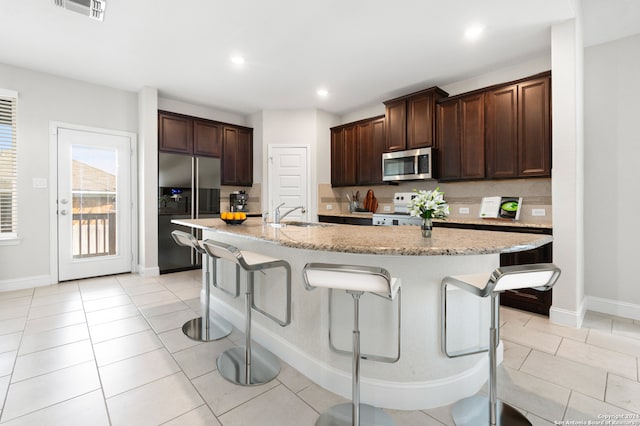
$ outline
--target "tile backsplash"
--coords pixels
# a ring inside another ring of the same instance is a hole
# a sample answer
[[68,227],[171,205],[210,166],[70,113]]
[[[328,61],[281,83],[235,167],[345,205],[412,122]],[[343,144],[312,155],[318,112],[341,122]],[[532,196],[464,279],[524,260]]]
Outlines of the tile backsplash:
[[262,188],[260,183],[255,183],[250,187],[222,186],[220,190],[220,207],[221,211],[230,211],[230,194],[235,191],[245,190],[248,196],[247,204],[249,213],[261,213],[261,192]]
[[[524,198],[520,216],[520,222],[536,224],[552,224],[551,193],[551,178],[529,179],[496,180],[440,183],[436,181],[414,181],[392,185],[379,185],[367,187],[346,187],[332,188],[330,184],[319,184],[318,191],[318,214],[349,213],[347,195],[359,190],[363,197],[369,188],[373,190],[379,204],[377,213],[386,213],[385,206],[393,213],[393,194],[397,192],[411,192],[415,189],[421,189],[431,190],[439,187],[451,209],[451,218],[470,219],[478,218],[482,198],[490,196],[515,196]],[[469,208],[469,214],[463,214],[459,212],[461,208]],[[544,212],[544,216],[531,214],[534,210],[538,213]]]

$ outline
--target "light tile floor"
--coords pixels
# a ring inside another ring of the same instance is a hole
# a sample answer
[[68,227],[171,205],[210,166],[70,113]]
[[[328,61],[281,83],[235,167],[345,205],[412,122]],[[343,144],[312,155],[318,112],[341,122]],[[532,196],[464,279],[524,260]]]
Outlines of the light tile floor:
[[[212,343],[198,343],[185,337],[179,328],[187,320],[197,316],[201,272],[192,271],[147,278],[134,275],[121,275],[65,283],[54,286],[0,293],[0,424],[5,425],[234,425],[312,425],[320,412],[344,399],[321,388],[284,363],[277,379],[265,385],[253,387],[234,386],[216,372],[215,359],[218,354],[242,340],[242,334],[236,330],[227,338]],[[544,317],[503,307],[501,328],[505,352],[503,364],[499,368],[499,397],[516,406],[536,425],[560,424],[561,420],[602,420],[609,415],[629,416],[614,424],[640,424],[640,322],[588,312],[582,330],[552,324]],[[399,425],[452,425],[449,406],[421,411],[389,411]]]

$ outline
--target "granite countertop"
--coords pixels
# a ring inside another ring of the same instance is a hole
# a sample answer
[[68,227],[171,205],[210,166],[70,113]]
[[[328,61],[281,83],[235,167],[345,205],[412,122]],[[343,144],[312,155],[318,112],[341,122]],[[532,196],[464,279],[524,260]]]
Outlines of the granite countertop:
[[288,247],[313,250],[365,254],[390,255],[470,255],[515,252],[537,248],[552,241],[552,235],[445,228],[439,227],[434,228],[432,238],[422,238],[419,226],[362,226],[331,224],[323,224],[307,227],[289,225],[281,228],[275,228],[267,224],[263,224],[261,218],[250,218],[240,225],[228,225],[221,220],[215,219],[176,219],[171,222],[181,225],[245,237],[251,239],[270,242]]

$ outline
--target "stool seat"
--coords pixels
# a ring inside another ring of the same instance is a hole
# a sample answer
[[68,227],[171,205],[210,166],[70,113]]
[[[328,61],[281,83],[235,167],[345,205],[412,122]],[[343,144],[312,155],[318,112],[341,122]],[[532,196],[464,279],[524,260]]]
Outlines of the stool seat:
[[190,320],[183,324],[182,330],[185,335],[193,340],[204,342],[218,340],[228,336],[232,330],[232,325],[227,321],[215,314],[211,319],[210,300],[210,276],[208,254],[202,245],[202,241],[197,240],[192,234],[177,230],[173,230],[171,236],[178,245],[192,248],[202,255],[206,262],[205,271],[205,277],[203,281],[203,285],[205,292],[205,302],[204,315],[200,317]]
[[390,276],[389,272],[381,268],[350,265],[338,265],[318,263],[310,263],[305,268],[304,276],[305,278],[305,285],[309,288],[319,287],[320,288],[329,288],[350,291],[375,293],[382,296],[390,299],[394,299],[400,287],[400,280]]
[[[390,299],[395,299],[401,287],[399,279],[392,278],[388,271],[382,268],[376,267],[353,265],[341,265],[321,263],[307,263],[303,270],[304,283],[307,290],[312,290],[316,288],[326,288],[330,290],[329,295],[331,301],[331,289],[344,290],[352,295],[354,306],[353,346],[352,352],[337,350],[334,346],[331,339],[331,310],[329,314],[329,344],[332,351],[352,355],[352,402],[347,404],[340,404],[332,407],[320,415],[316,422],[316,426],[383,425],[394,425],[393,420],[388,414],[379,408],[360,403],[360,359],[374,359],[385,362],[396,362],[400,356],[400,334],[401,309],[398,307],[398,355],[394,358],[379,356],[373,356],[362,354],[360,350],[359,303],[362,293],[369,292]],[[397,303],[400,307],[400,296]]]
[[449,284],[454,285],[464,290],[482,297],[486,297],[493,293],[497,293],[509,290],[513,290],[525,288],[531,288],[542,291],[547,290],[553,286],[559,275],[559,270],[552,264],[543,263],[541,264],[519,265],[509,266],[498,268],[492,272],[453,276],[448,276],[443,279],[443,284],[447,285]]
[[[239,385],[247,386],[260,385],[271,381],[279,374],[280,366],[278,359],[271,352],[261,348],[252,348],[251,341],[251,326],[252,310],[256,310],[283,327],[291,323],[291,269],[288,262],[259,253],[245,250],[239,250],[237,247],[221,242],[208,239],[203,242],[204,249],[210,255],[236,263],[236,274],[242,267],[247,273],[247,278],[245,298],[245,345],[229,349],[220,354],[216,361],[216,365],[220,373],[226,380]],[[286,273],[286,318],[282,320],[271,314],[257,307],[254,302],[254,272],[271,268],[283,268]]]
[[[442,351],[451,358],[489,351],[489,364],[488,397],[478,395],[463,399],[455,403],[452,409],[452,417],[456,425],[475,425],[488,424],[492,426],[497,425],[531,425],[530,421],[517,410],[497,398],[497,347],[499,343],[499,296],[503,291],[530,288],[545,291],[554,286],[560,274],[560,270],[555,265],[548,263],[538,264],[520,265],[501,267],[490,273],[483,273],[445,277],[442,282],[442,306],[441,315]],[[489,332],[489,348],[450,354],[447,349],[447,340],[446,336],[447,326],[446,316],[447,306],[446,294],[448,285],[452,285],[480,297],[491,297],[491,324]]]
[[280,259],[274,258],[260,253],[244,250],[239,250],[244,259],[247,265],[252,266],[263,265],[272,263],[280,261]]

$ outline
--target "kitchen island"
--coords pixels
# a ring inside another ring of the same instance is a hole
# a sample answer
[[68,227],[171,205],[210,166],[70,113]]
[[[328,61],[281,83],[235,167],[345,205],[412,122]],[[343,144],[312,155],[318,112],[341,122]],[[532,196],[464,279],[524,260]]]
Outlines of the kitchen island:
[[[251,218],[240,225],[228,225],[219,219],[175,220],[177,224],[202,229],[204,237],[288,261],[292,269],[292,323],[284,329],[261,315],[254,315],[253,334],[255,340],[322,387],[349,398],[351,383],[351,359],[329,351],[328,339],[329,292],[325,290],[305,291],[302,279],[302,269],[307,262],[319,262],[381,266],[402,280],[401,303],[401,355],[398,363],[390,364],[368,361],[362,363],[362,401],[382,407],[400,409],[424,409],[448,404],[477,392],[487,378],[488,370],[485,353],[453,360],[444,356],[440,347],[440,283],[444,276],[490,271],[498,267],[500,253],[527,250],[549,243],[553,238],[548,235],[441,228],[434,228],[432,239],[424,239],[417,227],[369,227],[329,224],[290,224],[279,229],[263,223],[260,218]],[[488,313],[485,302],[453,290],[448,293],[449,342],[452,348],[459,349],[486,344]],[[390,356],[394,354],[398,326],[396,320],[398,304],[372,295],[364,295],[361,309],[362,352]],[[283,273],[276,269],[263,274],[256,274],[256,305],[284,316],[284,296]],[[335,290],[332,299],[332,336],[339,349],[350,349],[352,320],[350,296]],[[244,322],[244,300],[213,289],[211,303],[216,311],[242,330]],[[217,284],[230,290],[235,282],[235,267],[221,260],[217,269]]]

